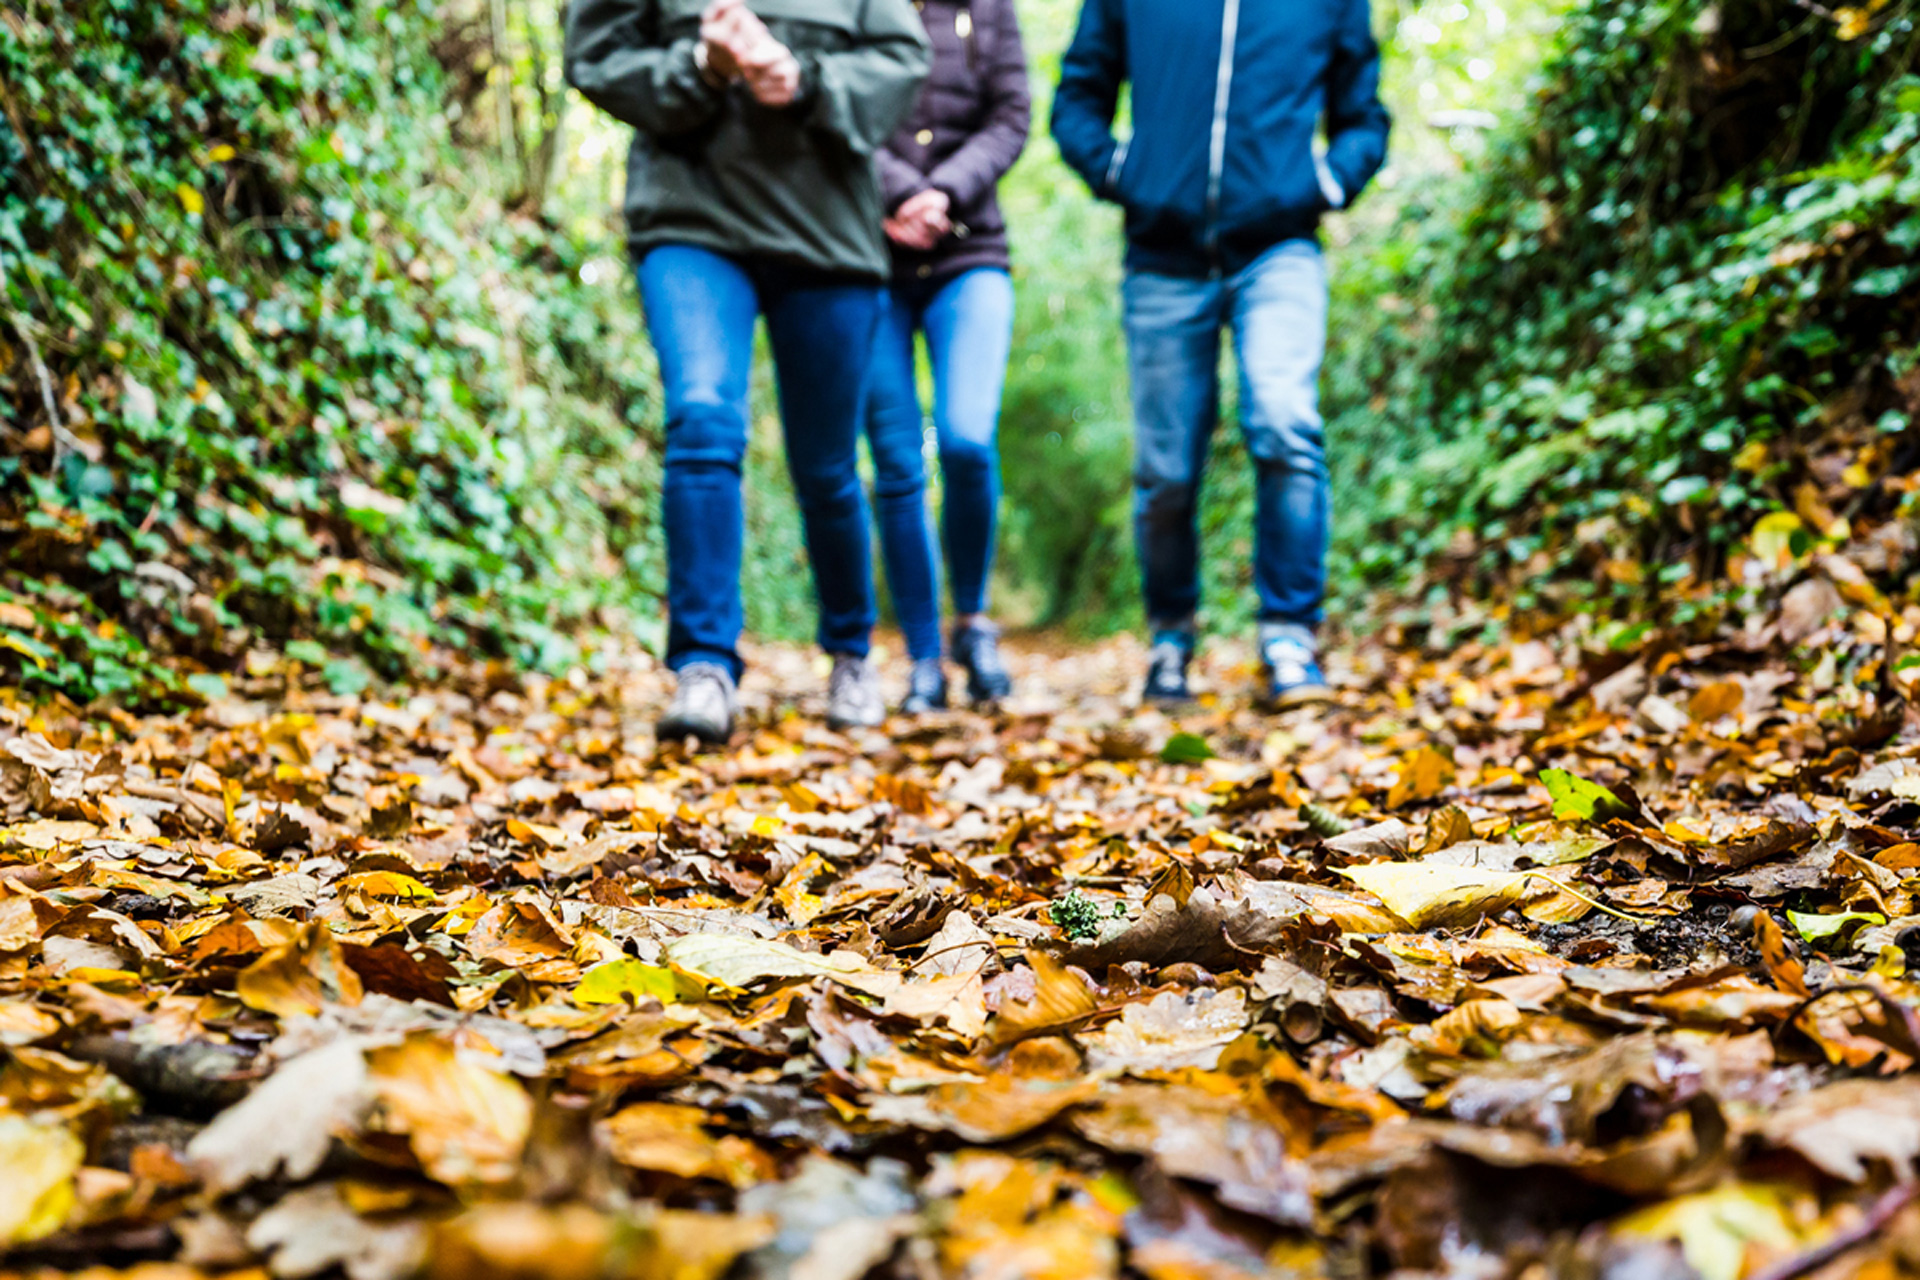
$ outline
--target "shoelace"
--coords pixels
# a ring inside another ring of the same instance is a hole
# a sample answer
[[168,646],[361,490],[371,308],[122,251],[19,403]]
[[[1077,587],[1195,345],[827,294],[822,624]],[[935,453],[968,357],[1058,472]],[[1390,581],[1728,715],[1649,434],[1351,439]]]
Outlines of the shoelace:
[[967,660],[976,672],[989,676],[998,676],[1004,674],[1006,669],[995,638],[992,633],[981,631],[973,635],[969,641]]
[[1180,679],[1186,656],[1179,646],[1171,643],[1161,643],[1153,646],[1149,656],[1149,682],[1154,688],[1177,684]]
[[870,693],[867,675],[868,669],[866,663],[860,660],[845,660],[835,664],[830,676],[829,697],[836,700],[858,694],[864,698]]
[[1297,682],[1307,677],[1310,670],[1316,665],[1317,657],[1309,648],[1288,640],[1276,639],[1267,644],[1264,655],[1267,663],[1277,678],[1284,682]]

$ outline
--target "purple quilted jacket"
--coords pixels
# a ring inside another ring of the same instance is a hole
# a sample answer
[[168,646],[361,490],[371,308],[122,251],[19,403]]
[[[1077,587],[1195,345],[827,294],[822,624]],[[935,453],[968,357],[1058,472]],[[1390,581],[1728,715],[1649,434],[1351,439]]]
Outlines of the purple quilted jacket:
[[948,193],[954,231],[928,252],[892,247],[896,283],[946,279],[977,266],[1008,266],[1006,229],[997,201],[996,184],[1021,154],[1029,132],[1030,96],[1024,51],[1012,0],[920,0],[916,5],[933,48],[932,70],[913,112],[877,154],[884,201],[889,213],[910,196],[931,186]]

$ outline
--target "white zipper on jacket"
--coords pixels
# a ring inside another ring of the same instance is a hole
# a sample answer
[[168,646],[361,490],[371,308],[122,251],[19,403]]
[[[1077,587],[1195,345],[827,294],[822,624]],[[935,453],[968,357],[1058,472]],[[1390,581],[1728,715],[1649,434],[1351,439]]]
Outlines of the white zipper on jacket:
[[1217,69],[1215,102],[1211,130],[1204,240],[1210,254],[1217,248],[1221,191],[1224,177],[1228,116],[1233,76],[1240,0],[1225,0],[1222,24],[1221,50]]

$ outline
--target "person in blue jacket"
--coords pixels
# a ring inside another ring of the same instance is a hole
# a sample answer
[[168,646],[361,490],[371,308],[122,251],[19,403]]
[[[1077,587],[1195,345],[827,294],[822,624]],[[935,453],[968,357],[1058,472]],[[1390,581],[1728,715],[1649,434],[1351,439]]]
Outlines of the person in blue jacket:
[[[1316,228],[1323,213],[1350,205],[1384,161],[1390,120],[1378,97],[1379,56],[1366,0],[1087,0],[1063,63],[1050,125],[1060,153],[1099,195],[1124,207],[1127,244],[1123,305],[1136,422],[1135,529],[1153,643],[1144,694],[1153,703],[1186,701],[1199,593],[1197,491],[1219,409],[1219,349],[1222,329],[1231,329],[1240,378],[1240,426],[1257,472],[1253,576],[1259,600],[1260,650],[1273,703],[1293,706],[1327,697],[1315,641],[1323,605],[1329,500],[1317,382],[1325,341],[1328,285]],[[1116,138],[1115,117],[1122,86],[1131,85],[1131,134]]]

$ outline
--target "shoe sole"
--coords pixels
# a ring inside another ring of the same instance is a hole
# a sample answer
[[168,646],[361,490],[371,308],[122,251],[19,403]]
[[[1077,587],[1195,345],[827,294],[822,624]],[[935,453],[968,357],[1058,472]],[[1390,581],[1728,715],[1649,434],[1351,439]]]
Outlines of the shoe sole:
[[707,746],[719,747],[727,745],[733,735],[733,730],[730,725],[723,734],[716,736],[711,729],[672,722],[661,722],[655,726],[656,742],[661,744],[681,742],[690,737]]
[[1274,709],[1292,709],[1305,706],[1330,704],[1333,700],[1333,691],[1325,686],[1316,686],[1307,688],[1290,690],[1276,695],[1270,695],[1266,700]]

